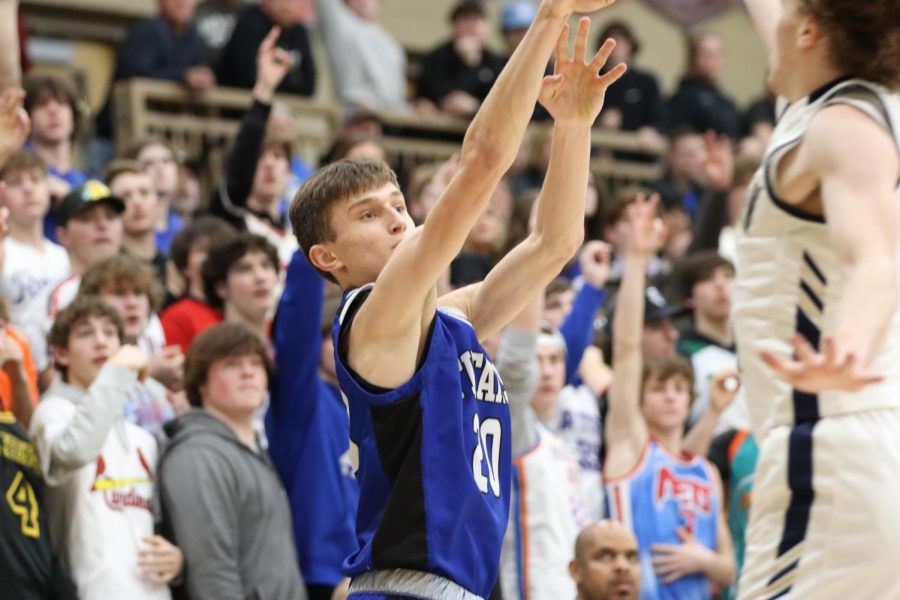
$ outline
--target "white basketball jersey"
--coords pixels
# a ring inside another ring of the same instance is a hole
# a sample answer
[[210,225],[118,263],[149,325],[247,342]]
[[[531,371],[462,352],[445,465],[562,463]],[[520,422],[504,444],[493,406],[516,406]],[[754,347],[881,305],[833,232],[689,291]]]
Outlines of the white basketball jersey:
[[[856,393],[828,392],[817,395],[804,394],[777,377],[758,355],[764,348],[788,356],[792,354],[791,337],[798,331],[817,347],[821,336],[833,330],[844,285],[843,276],[824,218],[805,213],[779,199],[773,185],[780,160],[801,141],[813,116],[827,105],[849,104],[865,113],[892,135],[900,150],[900,96],[869,82],[852,79],[841,81],[789,106],[780,117],[761,167],[754,177],[743,212],[737,243],[737,274],[733,306],[733,322],[737,340],[739,366],[746,384],[747,402],[756,436],[760,439],[773,427],[840,414],[900,406],[900,312],[896,310],[885,334],[883,346],[871,365],[873,371],[885,376],[885,381]],[[853,198],[864,211],[866,197]]]
[[509,524],[504,538],[500,565],[503,597],[507,599],[552,600],[576,597],[576,587],[566,570],[574,552],[574,545],[578,532],[589,523],[580,494],[580,474],[577,462],[568,449],[564,441],[542,424],[537,423],[538,441],[533,449],[514,459],[513,489]]
[[601,472],[600,455],[602,439],[602,428],[600,404],[597,398],[587,386],[583,385],[576,386],[568,385],[561,390],[557,400],[557,422],[554,431],[566,444],[569,450],[578,463],[580,475],[579,486],[589,522],[600,520],[604,514],[604,492]]

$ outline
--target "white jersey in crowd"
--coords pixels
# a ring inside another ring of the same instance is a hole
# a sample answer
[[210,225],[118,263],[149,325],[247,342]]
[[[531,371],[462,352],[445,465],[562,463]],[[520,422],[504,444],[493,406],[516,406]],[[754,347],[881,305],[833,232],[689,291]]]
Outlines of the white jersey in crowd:
[[151,314],[148,319],[146,327],[139,338],[137,339],[136,344],[148,357],[152,358],[161,352],[166,346],[165,334],[159,318],[157,314]]
[[578,386],[567,385],[562,390],[557,401],[557,420],[555,432],[566,444],[570,452],[577,460],[580,472],[580,480],[579,485],[586,509],[589,522],[600,520],[604,514],[604,489],[601,473],[600,452],[602,441],[602,427],[599,401],[587,386],[582,385]]
[[54,547],[83,600],[107,600],[111,598],[125,598],[139,600],[169,600],[169,587],[152,585],[143,578],[137,564],[139,550],[146,548],[143,538],[154,534],[154,519],[151,506],[157,447],[154,436],[122,418],[123,404],[137,383],[136,374],[122,367],[106,364],[87,392],[55,380],[34,412],[30,427],[46,482],[46,503]]
[[49,319],[50,325],[58,314],[75,300],[80,287],[81,276],[73,274],[58,283],[51,291],[49,296],[45,318]]
[[536,425],[538,436],[536,445],[529,451],[513,459],[513,478],[509,525],[505,534],[501,556],[501,582],[503,597],[507,599],[557,600],[576,597],[576,588],[568,572],[568,563],[573,558],[575,540],[581,528],[589,523],[580,491],[580,471],[576,461],[561,438],[538,421]]
[[[774,131],[762,166],[752,182],[742,216],[741,231],[737,244],[737,273],[734,295],[733,321],[743,379],[746,385],[747,402],[754,431],[759,441],[775,426],[795,424],[812,416],[818,418],[888,407],[900,407],[900,311],[896,311],[884,336],[884,344],[871,366],[872,371],[885,376],[885,381],[855,393],[827,392],[811,399],[793,391],[788,383],[776,377],[758,355],[764,348],[788,356],[792,354],[791,338],[797,331],[817,346],[820,335],[833,329],[845,283],[837,254],[823,218],[806,214],[780,200],[772,187],[780,159],[801,141],[813,116],[824,107],[837,103],[852,105],[870,116],[895,138],[900,148],[900,98],[869,82],[849,78],[789,106],[781,117]],[[863,211],[865,198],[857,198]]]
[[70,265],[68,255],[62,247],[48,240],[44,240],[43,250],[38,250],[15,239],[8,235],[3,241],[5,256],[3,268],[3,292],[6,299],[12,325],[23,334],[31,349],[36,366],[40,370],[46,369],[49,364],[49,355],[46,342],[46,317],[49,297],[52,290],[70,274]]

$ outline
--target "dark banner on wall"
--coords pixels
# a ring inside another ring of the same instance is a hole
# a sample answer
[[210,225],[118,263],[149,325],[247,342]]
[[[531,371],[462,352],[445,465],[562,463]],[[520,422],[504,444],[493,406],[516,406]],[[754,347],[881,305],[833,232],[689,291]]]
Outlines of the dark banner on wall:
[[647,4],[682,26],[691,26],[727,8],[730,0],[644,0]]

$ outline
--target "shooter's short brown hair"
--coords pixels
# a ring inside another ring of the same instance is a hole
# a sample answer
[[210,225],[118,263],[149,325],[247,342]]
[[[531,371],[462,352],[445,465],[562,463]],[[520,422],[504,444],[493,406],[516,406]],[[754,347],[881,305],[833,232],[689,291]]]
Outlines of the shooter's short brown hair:
[[[331,214],[334,205],[355,195],[392,183],[399,187],[396,175],[386,162],[369,159],[345,159],[333,163],[321,169],[303,184],[297,193],[290,208],[290,219],[293,229],[304,255],[308,260],[311,246],[335,239],[335,233],[331,226]],[[334,277],[329,273],[319,271],[324,277],[336,283]]]

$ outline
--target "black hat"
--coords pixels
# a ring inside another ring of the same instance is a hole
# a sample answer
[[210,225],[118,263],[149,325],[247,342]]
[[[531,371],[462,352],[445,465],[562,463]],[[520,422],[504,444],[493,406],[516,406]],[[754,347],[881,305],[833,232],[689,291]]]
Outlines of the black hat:
[[92,207],[101,204],[110,205],[119,215],[125,211],[125,201],[113,195],[109,188],[98,180],[89,180],[83,184],[73,189],[65,196],[57,209],[57,222],[59,226],[65,226],[70,219],[75,217]]
[[[689,309],[681,304],[669,304],[664,295],[655,286],[650,286],[645,289],[644,298],[644,325],[666,319],[683,315],[688,313]],[[599,323],[595,323],[595,328],[606,329],[611,335],[615,311],[619,301],[618,296],[612,305],[606,318]]]
[[645,324],[685,314],[689,310],[683,305],[669,305],[665,297],[656,287],[650,286],[645,289],[645,303],[644,320]]

